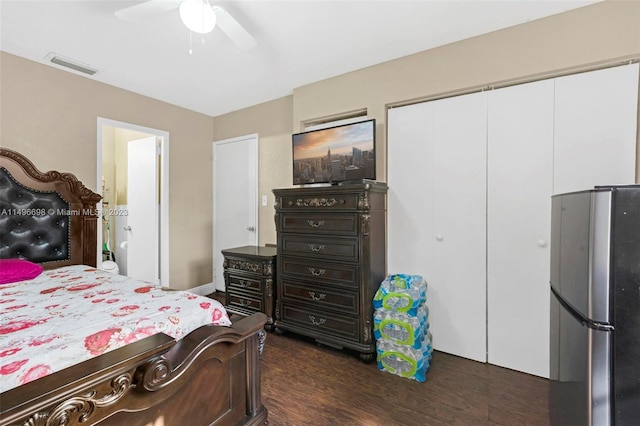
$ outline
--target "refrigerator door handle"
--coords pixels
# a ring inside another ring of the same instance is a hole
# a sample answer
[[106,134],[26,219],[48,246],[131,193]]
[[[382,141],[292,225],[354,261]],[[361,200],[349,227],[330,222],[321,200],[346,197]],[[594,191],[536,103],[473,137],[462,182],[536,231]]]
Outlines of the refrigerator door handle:
[[563,298],[559,295],[557,291],[551,286],[550,290],[555,296],[560,304],[569,312],[579,321],[586,327],[593,330],[609,332],[615,329],[613,325],[596,321],[586,318],[582,315],[572,306]]

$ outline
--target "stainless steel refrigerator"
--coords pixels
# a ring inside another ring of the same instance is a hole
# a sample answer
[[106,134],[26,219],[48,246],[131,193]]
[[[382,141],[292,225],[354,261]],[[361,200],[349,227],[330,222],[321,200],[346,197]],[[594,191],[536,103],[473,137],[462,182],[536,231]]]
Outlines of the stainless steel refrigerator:
[[552,196],[551,260],[550,399],[550,422],[552,426],[589,425],[597,426],[616,425],[640,425],[640,185],[599,187],[589,190]]

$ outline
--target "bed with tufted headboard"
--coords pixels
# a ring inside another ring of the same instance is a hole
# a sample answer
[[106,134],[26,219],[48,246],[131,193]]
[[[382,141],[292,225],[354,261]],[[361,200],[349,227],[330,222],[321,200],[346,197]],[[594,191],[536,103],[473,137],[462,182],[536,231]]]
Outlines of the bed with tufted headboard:
[[87,188],[72,174],[53,171],[42,173],[27,158],[12,150],[0,148],[0,229],[2,230],[0,248],[0,258],[21,257],[40,263],[46,268],[53,268],[74,264],[85,264],[96,267],[97,245],[96,235],[98,226],[96,204],[102,197]]
[[[205,324],[185,329],[186,320],[176,314],[168,315],[174,300],[194,304],[200,310],[219,313],[212,300],[184,292],[171,292],[96,269],[98,217],[96,206],[101,197],[87,188],[72,174],[53,171],[42,173],[27,158],[12,150],[0,148],[0,256],[1,262],[23,262],[40,268],[35,278],[21,277],[0,286],[0,425],[43,425],[53,424],[76,425],[206,425],[267,424],[267,410],[261,405],[259,356],[264,336],[265,315],[257,314],[237,320],[229,326],[217,326],[210,316]],[[118,317],[117,326],[107,326],[110,338],[117,334],[121,339],[106,351],[102,332],[80,337],[84,348],[96,356],[76,359],[70,343],[57,340],[75,326],[103,321],[90,316],[99,304],[111,310],[104,315]],[[40,361],[25,374],[17,374],[28,365],[27,348],[35,346],[39,356],[48,344],[54,352],[81,361],[45,375]],[[158,300],[169,300],[153,311],[152,321],[146,316],[136,320],[132,315],[133,311],[143,311],[146,301],[132,302],[124,291],[128,285],[137,293],[149,293]],[[166,314],[186,334],[177,338],[157,319]],[[25,339],[21,333],[33,325],[32,330],[45,323],[49,325],[47,334]],[[149,322],[125,335],[122,317],[135,322]],[[17,375],[18,382],[13,388],[7,385],[12,374]],[[44,295],[54,301],[36,302],[32,300]],[[47,308],[46,317],[38,311],[39,305]],[[89,304],[88,314],[83,313],[83,303]],[[75,323],[54,323],[65,318]],[[91,282],[83,282],[84,276],[87,272]],[[75,292],[81,298],[70,299]],[[160,325],[159,332],[150,325]],[[99,296],[107,293],[111,299]]]

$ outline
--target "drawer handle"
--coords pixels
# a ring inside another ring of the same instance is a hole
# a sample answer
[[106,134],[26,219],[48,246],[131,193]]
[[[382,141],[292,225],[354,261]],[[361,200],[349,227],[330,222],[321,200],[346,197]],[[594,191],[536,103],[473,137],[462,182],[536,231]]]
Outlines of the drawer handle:
[[239,280],[239,283],[241,287],[245,287],[245,288],[250,286],[252,284],[248,281],[242,280]]
[[251,302],[241,299],[237,302],[242,306],[245,307],[249,307],[251,306]]
[[316,301],[319,301],[325,299],[326,295],[327,294],[324,294],[320,293],[318,297],[317,295],[316,297],[315,292],[309,291],[309,294],[312,299]]
[[322,245],[308,244],[309,249],[314,252],[318,252],[323,250],[325,249],[325,245]]
[[316,323],[315,316],[309,315],[309,319],[312,325],[317,326],[323,325],[326,321],[326,319],[322,318],[319,319]]
[[327,271],[324,269],[318,269],[318,271],[315,270],[317,269],[310,267],[308,269],[312,276],[321,276]]
[[308,220],[309,227],[310,226],[314,228],[317,228],[324,225],[325,221],[323,220],[318,221]]

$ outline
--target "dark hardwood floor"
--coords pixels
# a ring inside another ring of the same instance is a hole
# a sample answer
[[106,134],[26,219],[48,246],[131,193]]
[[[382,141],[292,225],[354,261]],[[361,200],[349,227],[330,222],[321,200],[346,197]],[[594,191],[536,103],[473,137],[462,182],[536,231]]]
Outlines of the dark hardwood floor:
[[290,334],[280,335],[268,332],[262,363],[262,387],[263,403],[269,411],[269,421],[271,426],[326,425],[505,425],[548,425],[548,380],[438,352],[434,353],[432,365],[425,382],[421,383],[379,371],[376,364],[364,364],[355,355],[318,345],[301,337]]
[[356,354],[317,345],[305,337],[287,333],[283,335],[268,332],[262,360],[262,399],[269,412],[269,425],[274,426],[312,426],[335,425],[374,426],[487,425],[540,426],[548,425],[548,380],[434,351],[432,366],[425,382],[421,383],[379,371],[375,363],[365,364],[358,359]]

